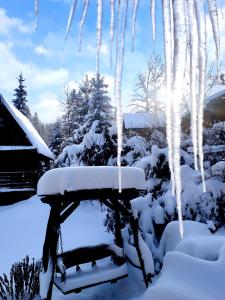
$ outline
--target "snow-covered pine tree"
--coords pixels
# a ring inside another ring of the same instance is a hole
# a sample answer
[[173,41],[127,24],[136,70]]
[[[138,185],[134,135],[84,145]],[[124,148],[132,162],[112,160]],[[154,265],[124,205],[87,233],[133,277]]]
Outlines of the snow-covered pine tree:
[[49,146],[50,150],[54,153],[57,158],[60,153],[61,153],[62,147],[63,138],[62,134],[62,130],[61,121],[59,120],[57,120],[54,125],[52,132],[52,136],[51,141]]
[[110,157],[116,151],[113,151],[114,147],[116,150],[116,145],[115,141],[109,131],[109,128],[112,124],[113,115],[112,112],[112,107],[110,103],[110,99],[107,89],[108,85],[104,83],[104,77],[102,77],[98,74],[90,80],[89,92],[90,97],[88,101],[88,109],[87,113],[84,118],[84,122],[82,126],[82,131],[85,135],[84,134],[83,144],[84,148],[82,155],[82,159],[85,165],[107,165]]
[[64,113],[62,117],[62,132],[66,143],[73,141],[73,139],[74,131],[79,128],[81,120],[81,114],[80,116],[81,108],[83,105],[83,98],[81,93],[79,90],[78,92],[74,89],[70,91],[69,90],[65,90],[65,100],[61,102],[63,107]]
[[112,107],[110,103],[111,99],[108,95],[108,90],[107,92],[108,85],[104,83],[104,77],[101,77],[98,73],[97,76],[92,78],[90,81],[90,91],[88,105],[88,110],[86,115],[84,118],[84,124],[83,128],[88,132],[91,128],[94,121],[99,121],[99,129],[103,129],[105,126],[109,126],[111,125],[112,117]]
[[22,73],[21,72],[19,76],[17,79],[19,84],[17,88],[14,90],[15,92],[14,96],[16,97],[12,100],[15,107],[28,118],[30,119],[31,117],[31,115],[29,107],[27,103],[27,94],[26,87],[24,84],[25,80]]

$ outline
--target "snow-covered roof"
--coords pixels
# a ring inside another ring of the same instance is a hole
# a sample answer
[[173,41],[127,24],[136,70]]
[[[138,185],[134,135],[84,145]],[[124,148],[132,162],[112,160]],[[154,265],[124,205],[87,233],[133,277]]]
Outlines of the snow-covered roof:
[[0,93],[0,100],[7,109],[26,135],[32,146],[36,148],[38,153],[43,155],[52,159],[54,159],[54,156],[44,141],[30,122],[22,113],[11,104],[5,100],[3,96]]
[[219,97],[224,96],[225,96],[225,85],[216,85],[212,87],[209,93],[209,94],[205,99],[205,103],[208,103],[213,100]]
[[158,115],[151,113],[124,113],[123,116],[124,125],[126,129],[140,129],[147,128],[160,127],[164,127],[165,125],[165,118],[164,114],[156,114]]
[[[38,183],[37,191],[38,195],[55,195],[59,194],[63,195],[65,192],[69,192],[81,190],[111,189],[119,189],[119,167],[98,166],[94,167],[94,166],[89,167],[68,167],[53,169],[46,172],[40,179]],[[144,171],[136,167],[121,167],[122,183],[122,189],[130,189],[145,190],[146,188],[145,178]]]

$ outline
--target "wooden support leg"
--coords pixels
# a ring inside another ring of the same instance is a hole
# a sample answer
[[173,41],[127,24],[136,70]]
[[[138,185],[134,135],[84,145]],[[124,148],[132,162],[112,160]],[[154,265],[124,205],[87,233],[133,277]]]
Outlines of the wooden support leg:
[[40,284],[41,298],[45,300],[50,300],[52,297],[52,291],[54,275],[56,263],[57,249],[58,240],[59,236],[60,220],[60,207],[57,205],[53,205],[51,208],[50,214],[47,227],[45,240],[43,250],[43,256],[42,260],[43,270],[40,276],[43,280],[40,280]]
[[118,209],[116,208],[114,212],[115,212],[115,237],[116,245],[122,248],[123,246],[123,244],[121,232],[121,222],[120,213]]
[[149,278],[148,277],[145,270],[144,260],[143,260],[140,246],[139,237],[140,232],[139,231],[138,218],[132,215],[130,219],[130,222],[133,233],[134,238],[134,242],[137,252],[139,259],[140,264],[143,276],[146,287],[148,287]]

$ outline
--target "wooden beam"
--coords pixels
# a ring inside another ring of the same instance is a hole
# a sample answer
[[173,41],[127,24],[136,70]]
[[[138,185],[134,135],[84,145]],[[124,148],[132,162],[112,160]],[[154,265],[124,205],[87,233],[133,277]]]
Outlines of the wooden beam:
[[77,201],[75,202],[74,202],[70,205],[69,206],[60,216],[60,220],[59,221],[61,225],[76,209],[79,206],[80,202],[81,201]]

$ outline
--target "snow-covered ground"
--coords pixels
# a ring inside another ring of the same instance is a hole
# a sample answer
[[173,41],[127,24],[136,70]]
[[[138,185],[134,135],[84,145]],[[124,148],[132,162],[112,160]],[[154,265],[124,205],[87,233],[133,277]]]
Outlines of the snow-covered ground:
[[[42,249],[49,212],[49,206],[41,202],[36,195],[30,199],[10,206],[0,207],[0,236],[1,244],[0,267],[0,273],[8,273],[12,264],[17,261],[22,260],[28,253],[31,258],[41,259]],[[103,224],[105,213],[101,211],[100,203],[95,202],[83,202],[73,215],[62,225],[63,245],[65,250],[85,245],[94,245],[99,243],[112,241],[113,237],[107,233]],[[84,290],[80,293],[63,296],[55,287],[53,291],[53,300],[73,299],[75,300],[104,299],[130,299],[135,296],[139,298],[145,291],[141,273],[132,267],[128,265],[129,273],[129,277],[125,279],[121,280],[114,284],[105,284]]]
[[[98,300],[102,299],[129,300],[162,300],[166,299],[177,300],[215,300],[223,300],[225,293],[224,279],[225,273],[225,230],[221,229],[214,235],[209,232],[206,224],[190,221],[184,221],[185,237],[182,241],[179,235],[177,220],[168,224],[163,234],[159,247],[153,251],[155,255],[162,259],[164,264],[160,275],[155,277],[154,282],[146,292],[141,272],[128,264],[128,277],[113,284],[108,283],[84,290],[78,294],[63,295],[54,287],[52,300]],[[41,259],[42,249],[49,212],[49,207],[41,202],[38,197],[34,195],[31,199],[6,207],[0,207],[0,238],[1,242],[0,263],[0,273],[8,273],[12,264],[17,261],[22,259],[28,254],[30,258]],[[62,226],[63,244],[65,250],[85,245],[112,242],[113,236],[107,233],[103,224],[105,212],[98,202],[82,202],[78,209]]]

